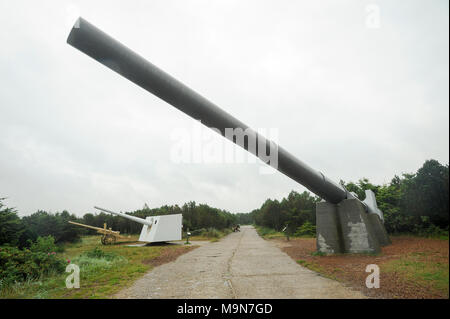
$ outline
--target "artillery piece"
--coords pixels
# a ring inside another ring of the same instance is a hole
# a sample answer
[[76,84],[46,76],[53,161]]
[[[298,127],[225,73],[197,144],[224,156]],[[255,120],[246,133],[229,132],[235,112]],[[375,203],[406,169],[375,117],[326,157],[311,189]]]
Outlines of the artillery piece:
[[[202,124],[214,130],[253,154],[266,163],[305,187],[323,199],[316,207],[317,250],[324,253],[352,253],[375,252],[380,251],[380,246],[387,245],[390,241],[383,224],[383,213],[378,209],[374,193],[366,190],[366,197],[364,201],[359,200],[355,195],[346,190],[344,186],[337,184],[326,177],[320,172],[313,169],[282,148],[258,133],[211,102],[152,64],[122,44],[80,17],[76,22],[67,39],[67,43],[180,110],[195,119],[200,120]],[[267,148],[276,149],[277,161],[273,162],[264,155]],[[231,128],[233,135],[227,134]]]
[[126,239],[131,237],[127,237],[120,235],[120,231],[113,231],[111,228],[107,229],[107,226],[105,222],[104,224],[104,228],[96,227],[84,224],[71,221],[67,221],[71,224],[91,229],[95,230],[102,235],[101,239],[101,243],[104,245],[114,244],[117,240],[118,239]]
[[127,214],[116,212],[95,206],[94,208],[102,211],[108,213],[120,216],[143,225],[138,242],[139,241],[149,243],[182,240],[182,214],[176,214],[156,216],[149,216],[144,219]]

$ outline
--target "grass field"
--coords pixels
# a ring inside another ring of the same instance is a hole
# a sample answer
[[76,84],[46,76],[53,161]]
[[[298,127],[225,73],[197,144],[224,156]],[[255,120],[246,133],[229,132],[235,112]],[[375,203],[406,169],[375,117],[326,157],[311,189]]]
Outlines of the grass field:
[[[198,247],[194,245],[174,244],[154,245],[138,247],[131,247],[127,245],[135,242],[139,236],[132,236],[129,240],[112,245],[105,246],[100,243],[100,236],[87,236],[82,238],[81,242],[64,245],[64,252],[57,254],[67,260],[80,267],[80,289],[66,289],[65,280],[69,273],[51,275],[39,280],[30,280],[23,283],[18,283],[0,290],[0,298],[110,298],[118,291],[130,285],[137,279],[156,266],[174,260],[180,255]],[[218,237],[210,238],[206,236],[197,236],[189,240],[218,240]],[[94,251],[98,256],[93,257],[88,254]]]

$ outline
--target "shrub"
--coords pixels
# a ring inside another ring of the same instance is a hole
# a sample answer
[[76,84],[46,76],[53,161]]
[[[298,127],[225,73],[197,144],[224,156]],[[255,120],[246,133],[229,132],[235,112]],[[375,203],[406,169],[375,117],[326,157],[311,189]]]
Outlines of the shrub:
[[316,226],[311,223],[307,221],[308,222],[303,223],[303,225],[297,228],[296,233],[295,231],[294,236],[299,237],[315,237],[316,233]]
[[64,251],[62,246],[58,246],[55,244],[55,240],[53,236],[49,235],[50,236],[42,237],[38,237],[35,242],[30,241],[29,239],[30,245],[30,250],[33,252],[39,252],[48,253],[56,252],[60,252]]
[[201,229],[197,229],[195,230],[189,231],[191,234],[191,236],[197,236],[201,235],[207,231],[207,229],[203,228],[199,228]]
[[6,246],[2,246],[0,249],[0,286],[6,286],[15,282],[21,282],[27,280],[35,279],[55,273],[61,273],[65,270],[66,262],[55,254],[57,252],[50,252],[32,251],[29,249],[24,249],[22,250],[16,247]]
[[268,235],[273,235],[279,233],[274,229],[266,227],[258,227],[257,230],[259,235],[263,237],[267,236]]
[[423,226],[417,226],[416,224],[416,228],[414,232],[420,236],[435,238],[440,238],[444,239],[448,238],[449,234],[448,230],[444,230],[439,227],[431,223],[425,227]]
[[201,234],[204,236],[210,238],[218,238],[222,235],[221,234],[217,229],[213,228],[209,228]]

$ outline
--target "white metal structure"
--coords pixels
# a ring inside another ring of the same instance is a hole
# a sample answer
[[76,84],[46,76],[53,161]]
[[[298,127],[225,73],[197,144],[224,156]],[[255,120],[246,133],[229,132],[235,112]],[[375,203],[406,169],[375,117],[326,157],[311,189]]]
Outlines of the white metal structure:
[[162,242],[167,241],[182,240],[182,214],[174,214],[172,215],[167,215],[146,217],[146,221],[150,222],[152,226],[144,225],[140,233],[139,241],[146,242]]
[[102,211],[120,216],[134,221],[143,224],[143,227],[140,234],[139,241],[148,243],[159,242],[174,241],[182,239],[182,214],[176,214],[156,216],[150,216],[144,219],[126,214],[120,213],[115,212],[98,207],[93,207]]

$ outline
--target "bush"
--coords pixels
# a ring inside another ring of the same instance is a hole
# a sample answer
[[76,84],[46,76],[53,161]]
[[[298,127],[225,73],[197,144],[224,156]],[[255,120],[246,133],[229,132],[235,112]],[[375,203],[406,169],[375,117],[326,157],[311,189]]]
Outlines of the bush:
[[305,222],[302,226],[298,227],[295,233],[294,234],[295,237],[315,237],[316,233],[316,226],[309,222]]
[[449,233],[448,230],[444,230],[430,222],[428,216],[421,216],[421,221],[423,222],[419,225],[415,225],[414,233],[418,234],[420,236],[436,238],[444,238],[442,239],[448,238]]
[[199,228],[201,229],[197,229],[195,230],[189,231],[191,234],[191,236],[199,236],[206,232],[208,230],[204,228]]
[[258,234],[262,237],[266,239],[270,239],[287,237],[288,234],[285,232],[278,231],[274,229],[267,227],[257,226],[256,229]]
[[222,235],[221,234],[217,229],[213,228],[209,228],[201,234],[204,236],[210,238],[218,238]]
[[49,235],[50,236],[42,237],[38,237],[35,242],[30,241],[29,239],[30,245],[30,250],[33,252],[41,252],[46,253],[61,252],[64,250],[62,246],[58,246],[55,244],[55,240],[53,236]]
[[15,282],[22,282],[22,281],[35,279],[55,273],[61,273],[65,270],[66,262],[57,256],[55,251],[51,252],[33,251],[29,249],[20,249],[16,247],[6,246],[2,246],[0,249],[0,287],[9,285]]
[[266,227],[258,227],[257,230],[259,235],[263,237],[267,236],[268,235],[272,235],[280,233],[278,232],[274,229]]

